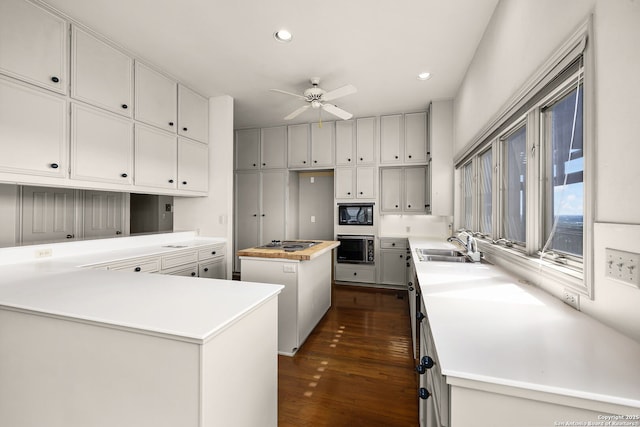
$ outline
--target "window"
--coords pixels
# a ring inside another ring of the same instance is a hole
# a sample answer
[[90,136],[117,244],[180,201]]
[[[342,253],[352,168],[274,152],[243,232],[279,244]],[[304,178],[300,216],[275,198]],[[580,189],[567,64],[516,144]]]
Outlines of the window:
[[526,241],[526,218],[527,214],[526,193],[527,160],[526,139],[526,126],[521,126],[502,140],[502,150],[503,154],[502,165],[503,194],[502,205],[503,212],[502,221],[502,237],[520,245],[524,245]]
[[583,87],[576,84],[568,93],[542,110],[544,143],[547,151],[546,166],[546,185],[544,198],[546,205],[544,220],[545,224],[544,245],[541,249],[542,252],[551,251],[575,257],[583,257],[584,181],[583,122]]
[[593,89],[594,62],[587,46],[592,21],[588,20],[552,55],[553,61],[548,61],[494,117],[478,137],[467,146],[455,160],[461,183],[461,215],[458,225],[478,234],[479,248],[489,260],[508,269],[513,268],[526,279],[536,283],[571,289],[591,297],[593,288],[593,241],[592,232],[594,214],[592,204],[594,182],[592,170],[594,166]]
[[473,229],[473,223],[472,225],[473,217],[473,165],[471,162],[463,167],[463,183],[464,205],[464,228],[469,230]]
[[479,163],[478,182],[479,192],[478,196],[479,200],[479,220],[480,218],[479,230],[482,234],[489,237],[493,235],[493,229],[492,225],[493,215],[493,178],[492,174],[493,170],[493,153],[491,148],[479,155]]

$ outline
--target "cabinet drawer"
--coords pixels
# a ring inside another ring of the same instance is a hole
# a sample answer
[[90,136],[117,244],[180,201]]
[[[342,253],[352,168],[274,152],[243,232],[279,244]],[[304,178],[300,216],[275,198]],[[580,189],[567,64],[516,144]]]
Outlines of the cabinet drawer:
[[158,272],[160,268],[160,264],[159,259],[154,258],[150,259],[146,259],[130,260],[125,262],[114,264],[109,265],[108,268],[110,270],[115,270],[137,272],[148,272],[146,273]]
[[380,238],[380,249],[398,249],[403,251],[407,249],[407,239],[401,238]]
[[215,260],[204,263],[199,264],[198,274],[200,278],[226,279],[226,272],[225,261],[222,257],[218,257]]
[[335,272],[335,280],[340,281],[370,283],[375,283],[375,268],[354,265],[342,264],[337,264]]
[[165,270],[163,268],[162,274],[179,276],[190,277],[198,277],[198,265],[195,263],[191,263],[187,265],[182,265],[172,268]]
[[170,269],[174,267],[197,262],[197,251],[188,251],[190,252],[185,252],[174,255],[168,255],[162,257],[162,270]]
[[215,245],[211,246],[198,250],[198,261],[202,261],[209,260],[215,258],[224,256],[224,245]]

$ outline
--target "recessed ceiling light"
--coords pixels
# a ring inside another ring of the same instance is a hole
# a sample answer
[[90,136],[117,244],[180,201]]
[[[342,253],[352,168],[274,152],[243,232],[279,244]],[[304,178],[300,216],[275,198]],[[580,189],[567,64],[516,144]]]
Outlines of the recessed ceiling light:
[[428,72],[420,72],[422,73],[418,74],[418,79],[421,80],[426,80],[430,78],[431,76],[432,75]]
[[280,29],[282,30],[277,31],[274,33],[274,37],[277,41],[284,42],[290,42],[292,39],[292,34],[288,31],[284,29]]

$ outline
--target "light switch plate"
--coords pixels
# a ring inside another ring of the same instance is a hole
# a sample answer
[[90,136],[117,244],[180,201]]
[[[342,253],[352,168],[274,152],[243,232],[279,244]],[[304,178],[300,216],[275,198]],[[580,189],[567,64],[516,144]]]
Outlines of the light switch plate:
[[606,257],[605,274],[606,276],[640,288],[640,273],[638,270],[640,263],[640,254],[608,248],[606,248]]

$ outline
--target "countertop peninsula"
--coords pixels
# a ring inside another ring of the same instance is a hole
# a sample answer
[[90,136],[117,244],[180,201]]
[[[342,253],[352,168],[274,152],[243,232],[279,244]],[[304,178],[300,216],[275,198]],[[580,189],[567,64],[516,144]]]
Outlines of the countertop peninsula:
[[264,258],[285,259],[303,261],[307,261],[317,257],[327,252],[340,245],[340,242],[336,241],[331,241],[315,240],[319,243],[309,248],[297,251],[289,252],[279,248],[267,248],[257,247],[244,249],[237,251],[237,255],[241,257],[253,257]]

